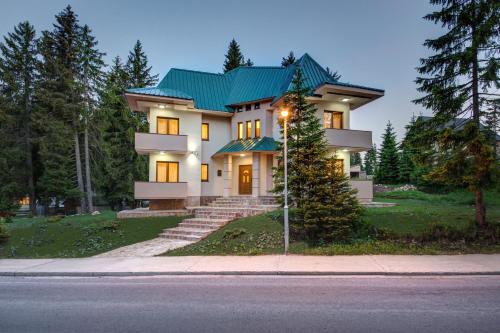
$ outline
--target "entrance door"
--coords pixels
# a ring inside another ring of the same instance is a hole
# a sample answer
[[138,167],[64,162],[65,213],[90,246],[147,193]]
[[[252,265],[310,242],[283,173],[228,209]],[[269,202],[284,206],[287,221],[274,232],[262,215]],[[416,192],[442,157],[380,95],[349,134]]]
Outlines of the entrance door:
[[239,168],[239,194],[242,195],[247,195],[252,194],[252,165],[240,165]]

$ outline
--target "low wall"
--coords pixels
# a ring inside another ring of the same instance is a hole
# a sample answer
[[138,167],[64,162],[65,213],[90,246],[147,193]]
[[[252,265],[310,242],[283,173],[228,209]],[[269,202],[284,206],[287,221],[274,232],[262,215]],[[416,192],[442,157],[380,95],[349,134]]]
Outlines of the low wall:
[[150,210],[147,208],[137,208],[139,209],[128,210],[124,210],[117,213],[117,219],[135,218],[154,217],[177,216],[184,216],[189,215],[188,211],[184,209],[174,210]]
[[371,202],[373,199],[373,182],[370,180],[349,180],[351,187],[357,190],[357,198],[362,202]]

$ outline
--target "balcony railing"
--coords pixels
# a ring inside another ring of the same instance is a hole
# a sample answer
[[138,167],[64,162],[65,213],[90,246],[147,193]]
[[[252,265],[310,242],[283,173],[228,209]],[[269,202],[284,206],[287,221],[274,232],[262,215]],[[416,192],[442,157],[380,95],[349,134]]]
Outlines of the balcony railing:
[[135,199],[144,199],[148,200],[153,199],[179,199],[187,197],[187,183],[185,182],[170,183],[166,182],[135,182],[134,187],[134,195]]
[[372,146],[372,131],[365,131],[345,129],[340,129],[326,128],[325,131],[325,135],[329,146],[341,148],[355,148],[361,150],[369,150]]
[[174,153],[187,153],[187,135],[172,135],[149,133],[143,133],[135,132],[135,150],[140,154],[147,154],[151,152],[160,152],[162,151]]

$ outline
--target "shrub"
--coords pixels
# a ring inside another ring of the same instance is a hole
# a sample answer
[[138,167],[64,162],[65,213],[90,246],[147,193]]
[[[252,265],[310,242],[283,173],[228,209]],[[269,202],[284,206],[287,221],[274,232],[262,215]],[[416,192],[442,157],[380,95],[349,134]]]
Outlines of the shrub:
[[3,243],[7,241],[10,236],[10,234],[8,230],[6,225],[4,223],[0,223],[0,243]]
[[56,223],[61,221],[64,217],[65,216],[59,215],[54,215],[56,216],[52,216],[47,219],[47,222],[50,223]]
[[104,231],[109,231],[114,232],[118,230],[120,225],[119,226],[119,222],[115,220],[111,220],[113,221],[107,221],[103,223],[100,225],[100,229]]
[[224,240],[228,240],[235,239],[245,234],[246,234],[246,230],[242,228],[238,228],[230,230],[225,230],[223,233],[222,239]]
[[0,223],[13,223],[13,220],[11,216],[9,214],[8,216],[2,217],[0,217]]

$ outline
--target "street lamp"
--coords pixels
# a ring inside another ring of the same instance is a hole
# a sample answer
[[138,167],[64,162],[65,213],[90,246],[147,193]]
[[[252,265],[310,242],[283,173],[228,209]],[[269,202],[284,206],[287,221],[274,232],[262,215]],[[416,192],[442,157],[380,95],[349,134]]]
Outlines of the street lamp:
[[283,118],[284,122],[284,234],[285,250],[285,254],[289,253],[288,252],[289,242],[289,229],[288,208],[288,188],[287,181],[288,183],[287,166],[287,119],[289,115],[289,110],[286,108],[282,108],[280,113]]

